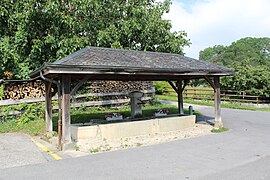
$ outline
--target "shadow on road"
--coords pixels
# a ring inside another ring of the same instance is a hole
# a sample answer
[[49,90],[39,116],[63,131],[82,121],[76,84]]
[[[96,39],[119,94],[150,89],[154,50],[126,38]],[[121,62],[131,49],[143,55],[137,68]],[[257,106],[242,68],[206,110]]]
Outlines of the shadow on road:
[[196,123],[200,123],[204,122],[210,124],[210,125],[214,125],[214,117],[202,115],[198,116],[196,116]]

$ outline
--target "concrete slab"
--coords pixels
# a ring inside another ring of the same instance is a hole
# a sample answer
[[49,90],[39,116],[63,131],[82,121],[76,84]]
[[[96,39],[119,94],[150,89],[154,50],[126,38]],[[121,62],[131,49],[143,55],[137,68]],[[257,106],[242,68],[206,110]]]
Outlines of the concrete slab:
[[84,126],[80,124],[71,125],[71,135],[72,139],[76,142],[81,140],[90,139],[105,139],[109,140],[142,135],[153,134],[161,132],[177,131],[186,128],[195,126],[195,115],[190,116],[181,116],[165,117],[145,120],[128,122],[115,123],[111,124],[105,124],[88,126]]

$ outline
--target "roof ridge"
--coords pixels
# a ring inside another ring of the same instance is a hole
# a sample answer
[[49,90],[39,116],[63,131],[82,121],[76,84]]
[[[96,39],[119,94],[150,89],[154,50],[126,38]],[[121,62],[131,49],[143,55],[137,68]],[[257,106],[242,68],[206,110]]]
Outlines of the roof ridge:
[[[180,54],[174,53],[163,52],[153,51],[136,50],[132,49],[130,50],[126,49],[114,48],[101,47],[91,46],[87,46],[88,48],[93,49],[103,49],[113,51],[117,50],[118,51],[124,51],[128,52],[132,51],[133,52],[137,52],[141,53],[142,52],[152,54],[158,54],[171,55],[175,55],[184,57],[188,57]],[[195,60],[196,60],[196,59],[189,57],[188,58]]]

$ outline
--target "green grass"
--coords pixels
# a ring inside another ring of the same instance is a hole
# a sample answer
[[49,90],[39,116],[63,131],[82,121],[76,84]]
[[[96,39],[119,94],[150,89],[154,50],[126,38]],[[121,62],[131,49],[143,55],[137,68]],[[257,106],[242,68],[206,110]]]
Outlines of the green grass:
[[[45,105],[36,105],[37,108],[33,108],[33,106],[23,105],[24,109],[27,109],[26,113],[19,117],[15,118],[10,118],[6,122],[0,121],[0,133],[15,132],[20,132],[25,133],[31,135],[40,135],[44,134],[45,130],[45,126],[44,113],[44,109],[40,108]],[[89,122],[104,123],[111,123],[105,120],[105,114],[107,113],[114,112],[121,113],[124,118],[130,117],[130,106],[126,106],[120,109],[116,109],[97,107],[93,107],[87,108],[83,107],[71,110],[71,123],[85,123]],[[169,114],[177,114],[178,110],[176,106],[170,105],[165,105],[160,103],[156,103],[153,105],[147,105],[143,106],[143,118],[149,117],[153,116],[155,110],[165,108],[169,110]],[[53,124],[54,126],[53,128],[56,132],[57,130],[58,113],[53,113]],[[196,115],[201,115],[197,110],[193,113]],[[5,109],[5,114],[9,111],[11,107]],[[186,108],[184,113],[188,114],[188,110]],[[1,109],[3,113],[4,109]]]
[[219,133],[224,132],[230,130],[228,128],[222,127],[217,129],[215,128],[210,131],[214,133]]
[[[241,105],[237,104],[229,103],[226,102],[221,104],[221,107],[225,108],[238,109],[246,110],[261,111],[266,111],[270,112],[270,108],[259,108],[245,105]],[[212,101],[199,101],[188,99],[184,99],[184,102],[192,104],[202,105],[209,106],[214,106],[214,102]],[[177,102],[178,100],[176,95],[174,94],[169,94],[167,95],[156,95],[157,99],[164,100],[173,101]]]
[[36,120],[30,121],[26,123],[21,123],[16,120],[10,120],[6,122],[0,122],[0,133],[4,133],[19,132],[28,134],[34,136],[39,135],[44,132],[45,132],[45,121],[43,120]]
[[[17,105],[5,106],[0,107],[0,111],[2,115],[1,119],[5,119],[5,121],[0,119],[0,133],[13,132],[20,132],[32,135],[39,135],[44,132],[45,132],[45,124],[44,115],[45,117],[44,103],[34,103],[30,104],[21,104]],[[10,111],[18,111],[25,112],[21,115],[11,116],[9,115]]]

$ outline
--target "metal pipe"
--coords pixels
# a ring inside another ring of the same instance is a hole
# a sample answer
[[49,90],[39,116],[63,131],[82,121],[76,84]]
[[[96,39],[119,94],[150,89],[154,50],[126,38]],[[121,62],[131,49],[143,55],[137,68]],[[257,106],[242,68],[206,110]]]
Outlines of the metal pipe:
[[193,110],[193,106],[189,106],[189,115],[193,115],[194,111]]
[[58,91],[58,144],[60,149],[62,150],[62,119],[61,115],[62,111],[61,106],[61,89],[60,84],[56,81],[52,79],[47,78],[43,76],[42,71],[40,71],[40,77],[44,80],[48,82],[50,82],[56,84]]
[[22,83],[34,81],[38,79],[38,77],[35,77],[35,78],[24,80],[14,80],[0,79],[0,84],[10,83],[14,83],[12,82],[17,83]]

